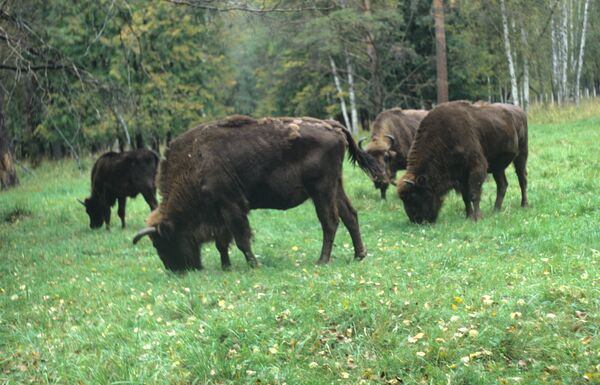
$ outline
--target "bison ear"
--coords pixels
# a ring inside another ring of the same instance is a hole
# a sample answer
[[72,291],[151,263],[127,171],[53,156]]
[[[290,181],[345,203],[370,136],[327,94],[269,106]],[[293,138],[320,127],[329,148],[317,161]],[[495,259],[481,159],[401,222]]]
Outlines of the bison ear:
[[428,180],[426,175],[419,175],[416,179],[416,184],[419,186],[424,186],[427,184]]

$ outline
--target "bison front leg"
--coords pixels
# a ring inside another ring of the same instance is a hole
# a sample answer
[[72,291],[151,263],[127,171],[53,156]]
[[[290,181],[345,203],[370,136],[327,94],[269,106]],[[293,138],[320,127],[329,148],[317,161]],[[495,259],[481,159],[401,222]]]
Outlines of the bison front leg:
[[355,253],[355,260],[361,260],[365,258],[367,253],[362,242],[358,220],[357,212],[352,206],[350,201],[346,195],[340,182],[340,186],[338,190],[338,211],[344,225],[350,234],[352,240]]
[[465,207],[466,218],[470,218],[472,216],[473,212],[473,208],[472,206],[470,194],[469,187],[468,183],[462,183],[460,187],[460,190],[461,194]]
[[230,270],[231,264],[229,257],[228,249],[232,239],[231,233],[227,229],[223,229],[216,232],[215,237],[215,241],[216,247],[220,253],[222,269],[225,270]]
[[119,197],[118,200],[118,216],[120,217],[122,228],[125,228],[126,224],[125,221],[126,197]]
[[251,232],[247,215],[239,208],[235,206],[231,206],[222,209],[221,213],[228,231],[232,234],[238,248],[244,255],[248,264],[253,268],[258,266],[258,262],[251,249]]
[[468,181],[470,199],[473,205],[473,211],[471,215],[472,220],[476,221],[482,217],[480,209],[480,202],[483,182],[485,181],[487,174],[487,161],[484,168],[477,168],[471,171],[469,175],[469,183]]

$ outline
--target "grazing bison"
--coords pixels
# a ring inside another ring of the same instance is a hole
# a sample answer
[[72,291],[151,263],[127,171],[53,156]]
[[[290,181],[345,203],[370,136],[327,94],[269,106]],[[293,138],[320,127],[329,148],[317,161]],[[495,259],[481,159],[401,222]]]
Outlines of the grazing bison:
[[397,190],[409,219],[413,222],[435,222],[441,206],[444,195],[452,188],[460,190],[466,209],[466,215],[476,221],[481,215],[479,208],[482,185],[488,173],[492,173],[497,185],[496,210],[500,210],[505,193],[508,185],[504,170],[513,161],[521,190],[521,207],[527,206],[527,189],[526,167],[528,148],[527,117],[523,110],[513,105],[479,103],[474,105],[468,102],[459,101],[441,104],[429,113],[421,123],[409,153],[407,171],[397,185]]
[[108,230],[110,226],[111,208],[118,199],[118,214],[121,220],[122,227],[125,227],[125,217],[126,197],[136,197],[140,192],[152,210],[158,206],[155,196],[156,189],[154,181],[159,160],[158,155],[153,151],[141,149],[121,153],[111,152],[103,154],[94,164],[91,174],[91,196],[83,201],[79,201],[85,208],[90,220],[90,228],[100,228],[104,222]]
[[[408,152],[413,140],[416,131],[422,119],[427,115],[428,111],[422,110],[404,110],[400,108],[395,108],[381,112],[377,117],[371,129],[371,142],[367,145],[365,150],[378,161],[379,165],[385,171],[384,175],[384,179],[374,179],[375,188],[379,189],[381,194],[382,199],[386,199],[386,191],[391,183],[393,184],[395,179],[397,170],[405,169]],[[360,146],[364,139],[359,140]]]
[[186,132],[174,140],[160,165],[158,181],[162,199],[158,208],[151,213],[147,220],[148,227],[138,232],[132,242],[137,243],[144,235],[149,235],[165,267],[173,271],[179,271],[202,268],[199,247],[204,242],[214,240],[221,256],[221,264],[224,269],[230,266],[228,246],[233,238],[251,266],[257,266],[257,261],[251,249],[251,232],[248,217],[249,210],[265,208],[285,210],[299,205],[309,198],[313,200],[323,233],[323,245],[318,263],[329,262],[334,238],[340,217],[351,235],[356,259],[361,260],[366,254],[361,238],[356,212],[345,193],[342,184],[342,165],[346,146],[351,160],[373,176],[382,174],[375,160],[357,147],[348,130],[335,121],[324,121],[311,118],[266,118],[257,120],[244,116],[232,116],[219,121],[203,124]]

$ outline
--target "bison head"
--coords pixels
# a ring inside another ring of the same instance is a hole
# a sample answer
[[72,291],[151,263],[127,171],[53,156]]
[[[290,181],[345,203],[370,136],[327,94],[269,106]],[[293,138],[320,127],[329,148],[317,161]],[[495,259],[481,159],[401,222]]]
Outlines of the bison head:
[[407,172],[401,179],[397,188],[398,194],[403,203],[406,212],[411,222],[416,223],[428,222],[433,223],[435,222],[442,204],[442,198],[432,190],[425,175],[420,175],[417,177]]
[[[390,135],[385,135],[385,137],[389,139],[389,141],[378,137],[374,138],[372,142],[367,145],[366,152],[376,160],[381,170],[383,170],[382,178],[374,178],[373,181],[375,188],[381,190],[381,198],[385,199],[386,195],[386,191],[390,184],[395,184],[391,179],[393,174],[391,167],[397,154],[392,148],[395,141],[394,137]],[[362,150],[362,142],[364,142],[365,138],[359,139],[359,146]]]
[[86,212],[89,217],[90,221],[90,228],[95,229],[100,228],[104,222],[104,219],[110,217],[110,208],[108,205],[101,203],[98,199],[90,198],[86,198],[83,202],[78,200],[85,208]]
[[200,261],[199,247],[194,241],[194,237],[177,230],[173,222],[166,220],[156,221],[160,215],[156,209],[151,214],[146,222],[149,226],[139,231],[133,238],[134,245],[145,236],[149,236],[158,254],[166,269],[175,272],[181,272],[201,268]]

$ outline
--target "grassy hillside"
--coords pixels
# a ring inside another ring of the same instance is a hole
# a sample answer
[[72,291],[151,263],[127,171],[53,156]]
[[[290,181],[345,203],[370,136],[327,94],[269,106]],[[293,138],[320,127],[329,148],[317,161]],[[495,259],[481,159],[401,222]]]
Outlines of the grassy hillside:
[[357,210],[369,256],[361,263],[353,262],[350,237],[340,225],[330,266],[315,267],[321,244],[321,231],[311,202],[289,211],[256,211],[250,219],[255,233],[254,249],[263,267],[251,271],[238,249],[232,249],[232,272],[221,272],[218,253],[211,243],[202,248],[205,270],[184,275],[167,274],[148,239],[133,247],[131,237],[142,225],[148,209],[141,196],[128,203],[128,228],[120,230],[114,208],[112,230],[90,231],[83,208],[74,199],[88,196],[90,159],[86,160],[87,171],[81,175],[72,162],[49,163],[36,170],[36,176],[21,175],[21,187],[0,194],[0,384],[164,384],[257,383],[320,384],[340,383],[465,384],[523,384],[600,382],[600,114],[588,113],[578,120],[571,113],[534,111],[530,131],[529,189],[530,207],[521,210],[519,189],[512,167],[508,171],[509,187],[501,214],[492,213],[496,187],[491,177],[485,185],[482,207],[484,218],[478,224],[464,219],[462,199],[453,193],[448,196],[437,224],[420,226],[410,224],[396,195],[382,202],[365,175],[346,164],[344,172],[347,191]]

